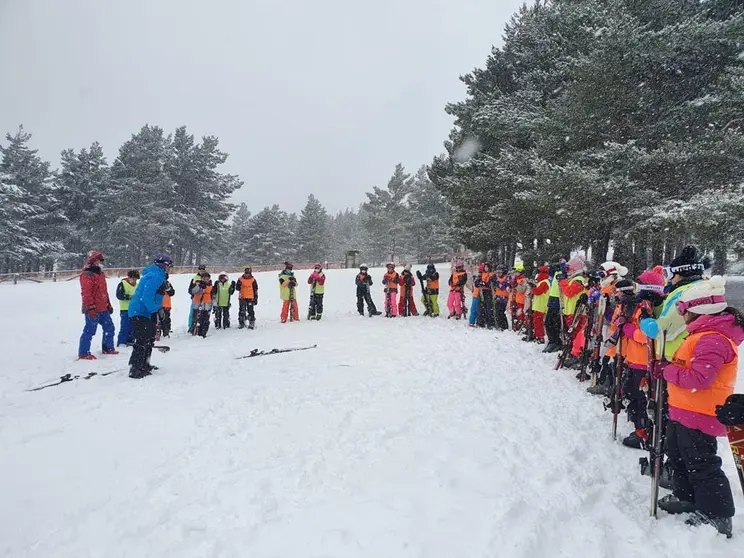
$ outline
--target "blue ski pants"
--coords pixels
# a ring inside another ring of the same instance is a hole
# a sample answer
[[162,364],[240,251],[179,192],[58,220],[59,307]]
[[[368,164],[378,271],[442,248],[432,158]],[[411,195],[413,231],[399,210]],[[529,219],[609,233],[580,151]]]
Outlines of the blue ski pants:
[[480,301],[478,297],[473,297],[471,301],[471,305],[469,317],[469,326],[475,326],[478,318],[479,311]]
[[79,345],[78,356],[82,357],[90,354],[91,341],[97,330],[99,323],[103,330],[102,349],[105,351],[114,350],[114,341],[115,327],[111,317],[111,313],[104,311],[96,314],[95,318],[91,319],[87,314],[84,314],[85,320],[85,325],[79,341]]
[[128,314],[128,310],[123,310],[125,311],[120,311],[120,328],[119,333],[117,337],[117,346],[124,345],[134,341],[134,334],[131,321]]

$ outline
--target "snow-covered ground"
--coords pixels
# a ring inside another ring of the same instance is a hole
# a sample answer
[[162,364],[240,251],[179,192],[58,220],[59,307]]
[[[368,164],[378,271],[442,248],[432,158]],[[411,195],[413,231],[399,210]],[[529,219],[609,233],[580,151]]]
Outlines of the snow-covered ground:
[[[128,352],[90,362],[75,362],[81,319],[78,283],[0,285],[2,367],[0,375],[0,554],[10,557],[399,557],[482,557],[703,558],[740,556],[744,520],[735,517],[735,538],[729,542],[709,528],[689,529],[680,517],[648,518],[649,481],[638,473],[638,453],[610,440],[610,414],[575,381],[573,371],[553,372],[553,360],[511,334],[469,330],[462,322],[416,318],[391,320],[356,315],[354,270],[329,271],[324,320],[280,325],[276,273],[261,274],[257,330],[211,330],[206,340],[185,334],[188,276],[175,276],[173,351],[152,356],[160,371],[141,382],[128,379],[125,372],[73,382],[38,392],[24,390],[66,374],[125,369]],[[254,348],[296,347],[318,343],[316,350],[236,360]],[[739,511],[744,504],[727,445],[720,445]],[[375,302],[382,307],[381,270],[373,270]],[[300,272],[300,311],[307,311],[306,272]]]

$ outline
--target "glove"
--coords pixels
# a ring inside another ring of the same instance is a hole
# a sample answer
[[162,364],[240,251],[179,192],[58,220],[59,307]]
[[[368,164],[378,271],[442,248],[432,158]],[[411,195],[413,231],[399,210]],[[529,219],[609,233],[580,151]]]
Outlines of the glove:
[[638,329],[634,324],[630,323],[626,323],[622,326],[623,336],[627,338],[632,339],[635,333]]
[[720,423],[731,426],[744,424],[744,394],[732,394],[727,399],[724,405],[720,405],[716,406],[716,415]]
[[254,306],[258,305],[258,298],[256,297],[253,302]]
[[113,314],[114,310],[112,306],[109,304],[108,303],[107,310],[110,314]]
[[669,363],[665,361],[654,361],[651,371],[651,379],[655,381],[663,379],[663,374],[665,369]]
[[657,320],[650,318],[645,318],[640,321],[640,328],[646,336],[652,339],[656,339],[659,332],[659,328]]
[[625,317],[621,314],[614,320],[613,325],[618,329],[622,329],[624,325],[625,325],[627,321]]

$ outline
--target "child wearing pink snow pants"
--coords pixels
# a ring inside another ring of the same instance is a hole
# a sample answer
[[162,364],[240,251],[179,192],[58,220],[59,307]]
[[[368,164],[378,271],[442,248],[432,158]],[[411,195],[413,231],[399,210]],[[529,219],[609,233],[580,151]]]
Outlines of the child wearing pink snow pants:
[[390,315],[394,317],[398,315],[397,311],[398,307],[397,298],[398,293],[395,291],[391,291],[385,294],[385,311],[386,315]]
[[450,317],[454,316],[458,316],[462,314],[463,310],[462,305],[462,300],[461,293],[456,291],[450,291],[448,298],[447,305],[449,312]]

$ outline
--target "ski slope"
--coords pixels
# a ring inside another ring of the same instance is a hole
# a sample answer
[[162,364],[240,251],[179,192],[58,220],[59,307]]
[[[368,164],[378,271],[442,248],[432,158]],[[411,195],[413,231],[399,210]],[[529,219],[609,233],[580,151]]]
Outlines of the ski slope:
[[[734,518],[735,539],[727,541],[709,528],[689,529],[680,517],[648,518],[649,481],[638,473],[639,453],[610,440],[611,415],[575,381],[573,371],[552,371],[554,360],[509,332],[491,333],[448,319],[361,317],[355,311],[354,270],[328,271],[325,318],[317,324],[305,321],[308,272],[298,272],[301,323],[280,324],[276,273],[256,274],[260,285],[257,331],[238,330],[235,303],[232,330],[211,330],[207,339],[186,335],[188,276],[174,276],[174,327],[170,354],[153,353],[156,375],[137,382],[126,377],[127,348],[118,356],[100,356],[100,333],[93,342],[98,361],[75,362],[82,322],[78,283],[0,285],[2,362],[0,383],[0,555],[10,557],[252,557],[451,557],[731,558],[742,554],[744,519]],[[23,391],[66,373],[123,371],[34,392]],[[317,345],[318,349],[236,361],[252,350]],[[744,505],[728,447],[720,445],[739,511]],[[374,301],[382,308],[381,270],[372,270]],[[632,428],[622,420],[623,435]],[[109,282],[112,298],[117,279]]]

